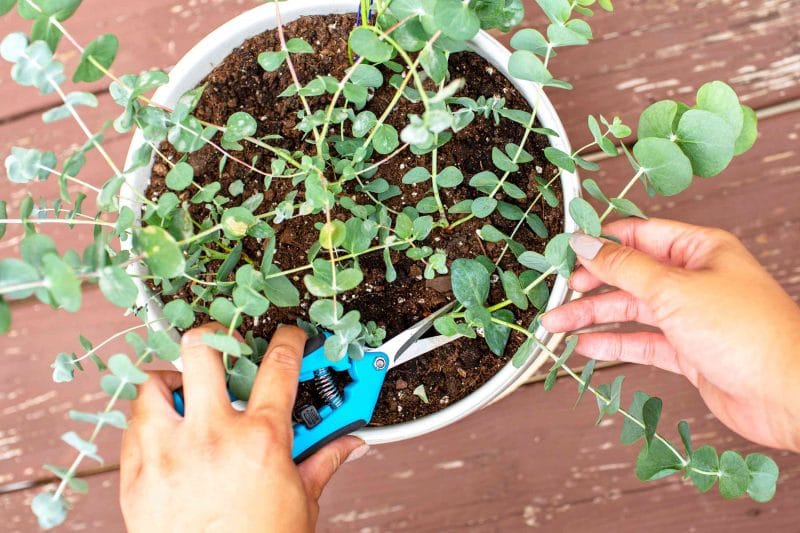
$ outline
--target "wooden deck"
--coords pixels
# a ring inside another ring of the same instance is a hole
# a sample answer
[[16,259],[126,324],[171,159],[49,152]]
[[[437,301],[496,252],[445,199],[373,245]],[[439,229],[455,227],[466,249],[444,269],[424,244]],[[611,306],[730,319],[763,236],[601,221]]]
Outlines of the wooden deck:
[[[595,408],[590,399],[571,412],[576,386],[566,380],[547,393],[536,380],[497,404],[453,426],[416,440],[373,448],[365,459],[344,467],[323,498],[319,531],[519,531],[535,527],[550,531],[797,531],[800,527],[800,455],[771,452],[783,471],[775,500],[765,505],[746,500],[724,501],[716,493],[701,495],[676,477],[643,485],[633,477],[634,450],[618,444],[619,419],[611,419],[594,428]],[[616,15],[599,14],[592,25],[598,40],[590,48],[565,50],[553,63],[554,73],[575,83],[575,92],[550,92],[575,147],[587,142],[586,113],[618,114],[631,121],[650,102],[665,97],[688,98],[705,80],[726,79],[761,116],[757,146],[718,178],[703,180],[679,197],[649,201],[639,189],[633,196],[651,214],[726,228],[737,234],[794,298],[800,301],[800,47],[797,30],[800,24],[796,0],[672,0],[668,2],[620,1]],[[27,505],[48,478],[42,463],[65,464],[73,455],[58,437],[75,425],[65,417],[70,408],[92,410],[105,401],[92,371],[79,377],[74,384],[52,387],[49,365],[57,351],[79,350],[78,330],[96,341],[135,323],[94,292],[87,293],[81,314],[53,313],[34,301],[16,303],[12,334],[0,339],[0,532],[37,531]],[[83,43],[104,31],[115,31],[122,43],[115,70],[122,72],[169,67],[208,31],[256,3],[249,0],[209,0],[118,2],[87,0],[69,26]],[[680,418],[691,421],[696,442],[748,452],[762,450],[729,432],[709,413],[696,393],[681,376],[628,365],[597,371],[598,383],[625,372],[626,399],[638,387],[665,399],[664,428],[673,428]],[[44,130],[38,115],[55,101],[10,83],[6,63],[0,69],[0,154],[17,145],[55,149],[58,154],[83,141],[75,124],[64,121]],[[106,430],[99,439],[106,465],[83,464],[92,490],[89,498],[78,497],[69,523],[60,530],[124,531],[117,504],[119,431]],[[630,170],[622,159],[605,163],[600,177],[611,191],[628,181]],[[113,103],[101,84],[96,85],[102,108],[85,113],[90,125],[98,127]],[[89,233],[56,230],[51,232],[65,249],[89,238]],[[12,229],[0,243],[0,257],[16,256],[19,233]],[[127,148],[127,137],[109,133],[108,150],[120,162]],[[28,25],[10,16],[0,19],[0,35]],[[1,198],[17,198],[21,191],[0,180]],[[54,198],[55,183],[42,183],[31,190]],[[107,175],[102,162],[92,158],[89,163],[99,181]],[[73,66],[79,57],[71,51],[61,58]],[[111,343],[108,354],[123,345]],[[541,25],[539,16],[527,22]]]

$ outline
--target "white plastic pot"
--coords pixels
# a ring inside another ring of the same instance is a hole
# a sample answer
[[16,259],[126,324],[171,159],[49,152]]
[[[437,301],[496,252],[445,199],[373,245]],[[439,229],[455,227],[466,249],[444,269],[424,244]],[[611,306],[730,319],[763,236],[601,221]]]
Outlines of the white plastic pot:
[[[359,5],[358,0],[290,0],[277,4],[265,4],[243,13],[216,29],[197,44],[179,61],[170,74],[170,82],[157,90],[153,98],[155,102],[172,108],[182,94],[198,85],[205,76],[237,47],[249,38],[275,27],[275,6],[279,4],[282,22],[286,23],[303,16],[354,13]],[[392,442],[416,437],[451,424],[495,401],[516,389],[544,364],[548,356],[535,347],[530,357],[521,368],[515,368],[509,363],[485,384],[465,398],[435,413],[413,421],[384,427],[366,428],[357,433],[370,444]],[[475,51],[495,67],[498,73],[508,77],[507,63],[511,53],[489,34],[482,31],[470,42]],[[554,130],[560,136],[549,138],[551,145],[567,153],[571,152],[563,125],[548,98],[541,93],[537,116],[542,126]],[[132,208],[138,219],[141,212],[141,205],[133,191],[144,192],[149,184],[151,169],[149,165],[127,175],[122,194],[123,204]],[[566,208],[570,201],[580,194],[579,180],[575,174],[564,172],[561,177],[565,218],[565,231],[571,232],[577,229]],[[136,279],[140,292],[137,304],[147,307],[148,321],[162,318],[161,305],[144,284]],[[553,286],[547,309],[556,307],[570,298],[570,291],[565,280],[559,277]],[[535,101],[537,89],[533,83],[509,78],[532,107]],[[538,338],[554,350],[563,335],[553,335],[540,328],[536,333]],[[144,141],[142,133],[137,130],[129,150],[127,164],[131,163],[135,151]],[[134,272],[144,273],[143,265],[133,265]],[[180,361],[176,361],[175,366],[181,369]]]

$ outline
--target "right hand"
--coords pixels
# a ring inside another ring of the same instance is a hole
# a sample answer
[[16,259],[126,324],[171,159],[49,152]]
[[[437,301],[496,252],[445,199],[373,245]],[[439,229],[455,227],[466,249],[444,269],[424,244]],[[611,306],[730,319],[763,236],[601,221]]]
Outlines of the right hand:
[[596,324],[631,321],[657,327],[661,330],[632,333],[598,332],[580,334],[576,351],[592,358],[649,364],[686,376],[699,391],[709,408],[725,425],[750,440],[767,446],[800,451],[800,308],[734,236],[721,230],[701,227],[660,219],[624,219],[604,226],[603,233],[617,237],[622,245],[580,234],[573,235],[570,242],[582,265],[572,276],[570,286],[583,293],[607,283],[619,290],[583,297],[544,314],[541,324],[551,332],[571,331]]

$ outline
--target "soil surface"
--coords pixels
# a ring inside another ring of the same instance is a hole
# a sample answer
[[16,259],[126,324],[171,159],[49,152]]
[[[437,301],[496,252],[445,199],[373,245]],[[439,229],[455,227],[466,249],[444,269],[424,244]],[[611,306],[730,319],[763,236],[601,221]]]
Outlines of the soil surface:
[[[258,120],[257,136],[280,135],[272,144],[292,150],[314,150],[302,132],[294,128],[302,105],[298,97],[277,97],[292,81],[286,65],[272,73],[266,72],[256,63],[259,52],[281,49],[276,31],[270,30],[246,41],[207,76],[205,90],[195,113],[197,117],[223,126],[232,113],[245,110]],[[482,338],[460,339],[389,372],[371,425],[384,425],[408,421],[439,410],[476,390],[503,367],[523,340],[521,334],[513,333],[503,356],[492,355]],[[402,251],[392,251],[392,261],[397,272],[397,281],[387,284],[381,251],[359,257],[359,265],[366,278],[360,286],[340,298],[346,310],[359,309],[363,320],[373,320],[385,328],[390,338],[451,300],[449,276],[423,279],[423,262],[409,260]],[[497,127],[493,119],[479,116],[439,151],[439,169],[453,164],[462,170],[466,181],[459,187],[440,190],[446,207],[479,194],[467,184],[471,176],[483,170],[493,170],[491,147],[520,142],[524,128],[506,119]],[[285,38],[302,37],[316,50],[313,54],[291,56],[300,81],[305,84],[318,75],[331,75],[341,78],[348,67],[347,37],[354,23],[354,15],[309,16],[285,25]],[[236,179],[245,182],[244,194],[233,197],[226,206],[233,206],[261,191],[266,198],[255,213],[270,212],[294,187],[289,179],[275,179],[265,192],[263,177],[229,160],[220,174],[220,154],[208,145],[187,157],[199,185],[221,180],[224,195]],[[528,104],[512,84],[475,53],[464,52],[450,56],[450,76],[467,80],[459,95],[473,98],[499,96],[506,99],[506,108],[530,110]],[[475,232],[488,222],[508,235],[515,224],[495,213],[485,220],[474,219],[450,231],[435,229],[425,244],[446,250],[449,261],[483,254],[495,261],[503,246],[481,241]],[[293,218],[273,226],[277,237],[274,263],[284,270],[308,264],[307,251],[319,236],[314,226],[324,215]],[[427,194],[428,184],[402,185],[401,178],[413,166],[430,166],[430,155],[415,156],[407,150],[382,165],[377,176],[399,186],[403,194],[385,202],[392,210],[415,204]],[[300,308],[271,307],[263,317],[245,319],[239,331],[269,339],[277,325],[305,318],[311,301],[300,275],[290,278],[304,296]],[[534,175],[553,176],[557,170],[541,155],[548,142],[545,136],[531,135],[525,147],[535,160],[524,165],[508,179],[533,197],[536,193]],[[245,142],[245,149],[235,155],[268,172],[273,154]],[[532,210],[542,218],[551,234],[561,231],[563,216],[561,208],[549,208],[541,202]],[[365,108],[379,116],[396,91],[387,83],[375,90]],[[422,113],[421,105],[402,100],[386,121],[401,131],[409,113]],[[166,190],[164,179],[169,167],[162,161],[155,162],[148,197],[155,199]],[[546,242],[524,226],[515,238],[529,249],[541,251]],[[243,241],[244,253],[258,265],[265,243],[248,237]],[[189,212],[197,222],[208,216],[204,206],[188,204],[192,191],[188,189],[178,196],[191,207]],[[527,326],[537,312],[531,306],[526,312],[513,308],[518,323]],[[499,266],[520,273],[523,269],[508,252]],[[300,389],[298,405],[315,400],[316,392],[305,386]],[[499,283],[494,276],[490,303],[505,299]],[[330,97],[326,95],[308,99],[313,110],[328,105]],[[190,301],[194,298],[187,285],[175,295],[164,296],[165,301],[178,297]],[[173,162],[182,157],[166,142],[159,148]],[[419,384],[425,387],[429,404],[411,393]],[[526,200],[518,201],[499,193],[496,198],[527,208]],[[362,204],[370,203],[368,198],[352,189],[352,197]],[[340,208],[333,214],[344,221],[352,215]],[[452,221],[464,215],[449,215]]]

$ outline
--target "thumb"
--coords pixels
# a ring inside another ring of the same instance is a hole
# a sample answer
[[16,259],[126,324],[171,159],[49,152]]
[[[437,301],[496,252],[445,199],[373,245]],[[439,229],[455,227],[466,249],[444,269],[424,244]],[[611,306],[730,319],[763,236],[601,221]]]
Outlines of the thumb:
[[603,282],[624,290],[647,303],[651,301],[668,273],[672,268],[634,248],[617,244],[580,233],[575,233],[570,236],[569,244],[580,259],[582,265],[592,274]]
[[323,490],[335,473],[343,463],[359,459],[365,455],[370,447],[362,440],[353,436],[346,436],[336,440],[325,446],[298,466],[299,472],[309,497],[314,501],[318,500]]

